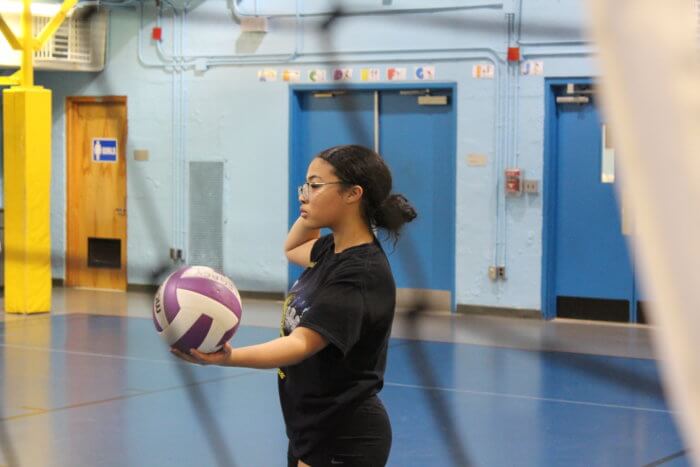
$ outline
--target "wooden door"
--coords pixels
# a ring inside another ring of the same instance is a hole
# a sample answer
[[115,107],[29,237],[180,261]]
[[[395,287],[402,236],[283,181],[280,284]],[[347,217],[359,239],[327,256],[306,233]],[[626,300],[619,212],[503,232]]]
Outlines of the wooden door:
[[121,290],[126,290],[126,248],[127,244],[126,181],[127,109],[127,97],[117,96],[101,97],[67,97],[67,229],[66,286]]

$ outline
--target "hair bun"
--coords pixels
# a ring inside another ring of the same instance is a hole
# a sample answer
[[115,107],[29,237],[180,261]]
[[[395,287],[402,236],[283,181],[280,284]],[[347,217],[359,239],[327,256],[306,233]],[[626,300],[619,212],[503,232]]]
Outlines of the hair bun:
[[417,213],[406,197],[400,194],[391,194],[381,204],[375,216],[376,226],[391,231],[398,231],[404,224],[412,221],[417,217]]
[[406,197],[400,194],[391,194],[382,204],[382,206],[397,212],[402,218],[404,222],[410,222],[417,217],[417,213],[414,207],[410,203]]

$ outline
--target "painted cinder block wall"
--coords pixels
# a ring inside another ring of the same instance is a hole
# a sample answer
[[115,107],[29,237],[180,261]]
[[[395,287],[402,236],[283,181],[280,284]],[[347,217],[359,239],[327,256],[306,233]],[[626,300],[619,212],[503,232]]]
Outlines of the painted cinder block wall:
[[[159,51],[150,36],[158,13],[152,4],[110,7],[107,65],[101,73],[39,72],[36,82],[53,90],[53,142],[52,227],[55,278],[63,278],[65,242],[65,97],[77,95],[124,95],[128,97],[128,281],[137,285],[152,281],[152,272],[168,262],[169,247],[187,248],[187,191],[186,162],[201,160],[225,161],[224,269],[244,291],[284,292],[288,265],[281,250],[287,228],[289,129],[289,83],[281,81],[284,69],[299,70],[302,83],[308,83],[310,69],[326,69],[330,80],[334,60],[355,70],[354,81],[359,81],[361,67],[380,67],[385,82],[387,67],[406,67],[411,82],[416,65],[435,65],[436,81],[457,83],[456,222],[456,304],[535,310],[541,309],[542,195],[503,196],[501,169],[515,164],[543,187],[544,79],[548,77],[595,76],[592,46],[582,37],[586,13],[580,0],[533,0],[496,2],[443,1],[440,8],[427,9],[424,2],[407,1],[397,5],[378,5],[374,2],[352,2],[355,14],[339,19],[330,39],[317,31],[322,12],[331,11],[330,1],[304,1],[297,20],[294,2],[257,1],[258,14],[270,15],[268,33],[242,33],[236,14],[253,13],[254,1],[240,1],[233,12],[229,1],[208,0],[174,16],[166,3],[162,11],[163,38]],[[517,64],[511,74],[505,58],[508,45],[520,44],[522,59],[542,62],[542,75],[520,75]],[[492,282],[487,275],[488,267],[496,263],[506,265],[507,281]],[[495,65],[494,79],[474,79],[474,65]],[[257,73],[264,68],[278,71],[277,82],[259,82]],[[134,161],[133,149],[148,149],[149,161]],[[484,166],[469,165],[469,154],[486,156]]]

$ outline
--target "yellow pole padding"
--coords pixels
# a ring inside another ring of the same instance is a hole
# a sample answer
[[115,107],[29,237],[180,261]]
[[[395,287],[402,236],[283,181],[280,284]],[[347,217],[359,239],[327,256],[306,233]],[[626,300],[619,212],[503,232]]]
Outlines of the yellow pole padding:
[[32,29],[31,0],[23,0],[23,8],[21,16],[21,38],[18,39],[0,15],[0,30],[13,48],[21,50],[22,56],[20,70],[9,77],[0,77],[0,85],[15,85],[3,91],[4,171],[5,248],[4,252],[5,281],[5,311],[10,313],[50,312],[51,305],[50,175],[51,171],[51,91],[34,86],[33,65],[34,49],[39,50],[60,25],[78,0],[64,0],[60,10],[42,30],[38,38],[34,38]]
[[14,34],[5,21],[0,13],[0,30],[12,48],[16,50],[20,50],[23,48]]
[[34,46],[34,50],[39,50],[43,47],[45,43],[55,32],[60,26],[66,17],[69,11],[74,7],[78,0],[64,0],[58,13],[52,18],[50,22],[46,24],[37,37]]
[[4,136],[4,181],[5,235],[4,263],[5,269],[5,311],[9,313],[33,313],[50,311],[51,305],[50,177],[51,173],[51,91],[38,87],[14,87],[3,91],[4,119],[3,124]]

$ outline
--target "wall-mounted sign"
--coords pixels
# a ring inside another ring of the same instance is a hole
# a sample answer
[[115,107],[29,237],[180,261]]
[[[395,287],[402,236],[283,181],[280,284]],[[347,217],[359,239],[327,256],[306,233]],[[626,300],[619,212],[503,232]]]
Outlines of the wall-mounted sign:
[[381,77],[381,72],[379,68],[363,68],[360,73],[361,77],[361,81],[380,81]]
[[259,81],[264,82],[276,81],[277,79],[277,70],[273,69],[262,69],[264,70],[259,70],[257,73],[257,77]]
[[472,76],[477,79],[493,79],[495,75],[495,68],[493,64],[475,64],[472,68]]
[[420,66],[416,67],[414,75],[417,80],[435,80],[435,66],[426,65],[424,66]]
[[336,68],[333,72],[333,80],[336,81],[348,81],[352,79],[352,68]]
[[315,82],[323,82],[327,81],[327,75],[326,70],[322,69],[313,69],[309,71],[308,77],[310,81]]
[[407,69],[405,68],[393,68],[393,67],[387,69],[387,79],[391,81],[396,80],[406,80],[407,78]]
[[288,82],[297,82],[301,80],[301,70],[285,69],[282,74],[282,77],[283,81]]
[[522,75],[544,75],[544,68],[543,61],[527,60],[522,62],[520,66],[520,70]]
[[118,144],[117,139],[111,138],[92,138],[92,162],[106,162],[115,163],[117,162],[118,148]]

